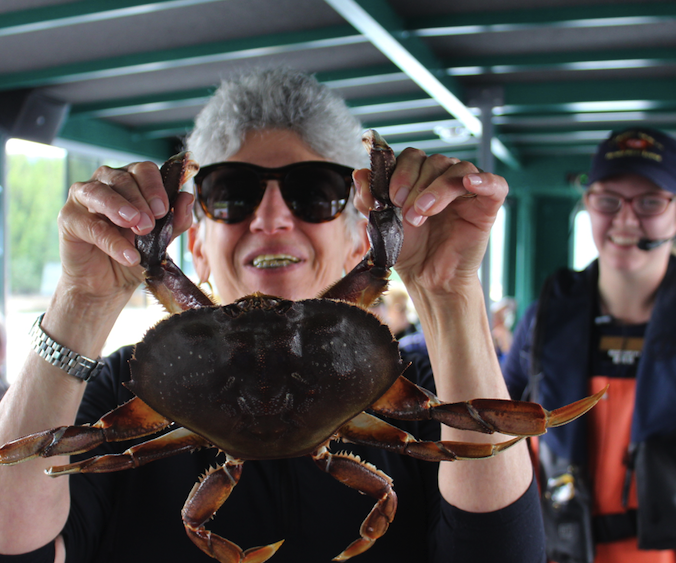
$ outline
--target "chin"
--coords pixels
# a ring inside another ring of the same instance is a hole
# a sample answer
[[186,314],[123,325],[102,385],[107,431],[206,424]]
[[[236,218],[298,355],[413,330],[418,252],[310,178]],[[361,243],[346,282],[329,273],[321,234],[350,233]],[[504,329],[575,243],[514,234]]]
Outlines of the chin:
[[624,252],[615,252],[607,254],[604,261],[608,267],[620,272],[629,273],[636,272],[642,269],[645,265],[646,253],[635,247],[630,247]]

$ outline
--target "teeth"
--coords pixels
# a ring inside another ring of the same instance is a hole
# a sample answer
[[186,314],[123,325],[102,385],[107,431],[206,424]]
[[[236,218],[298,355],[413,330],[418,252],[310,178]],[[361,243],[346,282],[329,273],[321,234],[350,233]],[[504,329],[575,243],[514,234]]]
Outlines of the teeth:
[[272,255],[260,255],[253,260],[253,267],[264,269],[271,268],[275,268],[287,266],[296,263],[300,262],[300,260],[294,256],[281,254],[276,254]]
[[634,237],[616,236],[612,236],[611,239],[613,242],[619,245],[623,245],[630,246],[634,245],[639,241]]

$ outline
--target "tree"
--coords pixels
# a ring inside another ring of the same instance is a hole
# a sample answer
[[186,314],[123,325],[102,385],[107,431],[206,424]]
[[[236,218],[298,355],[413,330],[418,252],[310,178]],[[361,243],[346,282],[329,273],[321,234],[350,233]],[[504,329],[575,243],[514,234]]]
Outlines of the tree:
[[58,230],[57,223],[58,213],[65,200],[65,175],[66,165],[65,158],[30,157],[22,154],[7,154],[7,191],[8,211],[7,215],[9,259],[9,292],[16,294],[24,294],[39,293],[46,263],[59,262]]

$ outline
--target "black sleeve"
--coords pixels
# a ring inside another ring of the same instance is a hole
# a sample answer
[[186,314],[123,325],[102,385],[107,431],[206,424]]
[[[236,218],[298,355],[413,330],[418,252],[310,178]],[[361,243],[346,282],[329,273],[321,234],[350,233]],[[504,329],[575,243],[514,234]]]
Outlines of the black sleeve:
[[545,539],[536,481],[534,479],[528,490],[514,503],[500,510],[488,513],[473,513],[464,511],[442,501],[442,518],[451,533],[438,538],[441,553],[452,554],[447,558],[434,561],[453,561],[453,563],[472,563],[476,562],[489,563],[542,563],[546,562],[545,549]]
[[53,541],[46,545],[29,553],[14,555],[4,555],[0,554],[0,562],[5,563],[54,563],[55,555],[55,542]]

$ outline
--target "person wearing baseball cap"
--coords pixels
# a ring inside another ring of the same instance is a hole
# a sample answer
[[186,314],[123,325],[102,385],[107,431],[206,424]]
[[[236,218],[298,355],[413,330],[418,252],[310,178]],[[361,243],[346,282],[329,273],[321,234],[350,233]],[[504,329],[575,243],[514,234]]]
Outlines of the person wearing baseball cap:
[[604,398],[590,414],[565,427],[552,429],[538,441],[542,502],[550,561],[573,563],[676,563],[676,418],[671,413],[676,402],[676,259],[671,250],[676,231],[676,139],[664,132],[640,126],[611,133],[597,148],[585,185],[584,204],[588,211],[598,256],[584,271],[561,270],[546,280],[538,301],[530,307],[516,328],[513,345],[502,369],[513,398],[530,397],[550,409],[552,403],[568,402],[610,385]]

